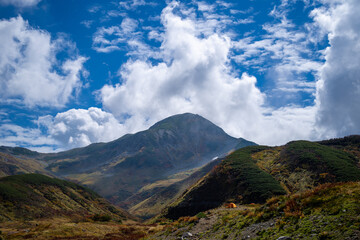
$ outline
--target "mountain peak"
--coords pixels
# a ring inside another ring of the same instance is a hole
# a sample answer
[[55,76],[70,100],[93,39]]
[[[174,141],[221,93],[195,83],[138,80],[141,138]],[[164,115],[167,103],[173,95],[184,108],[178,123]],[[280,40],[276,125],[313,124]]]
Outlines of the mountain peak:
[[[46,162],[46,169],[54,175],[74,180],[87,185],[109,199],[114,203],[127,207],[132,203],[139,203],[145,199],[147,195],[136,195],[138,200],[126,201],[131,197],[140,192],[142,188],[150,185],[158,181],[169,181],[168,177],[188,170],[192,170],[210,162],[215,158],[223,156],[238,147],[243,147],[254,143],[232,137],[225,133],[222,129],[200,115],[189,113],[184,113],[169,117],[155,124],[147,130],[133,134],[129,134],[111,142],[94,144],[84,147],[58,153],[48,154],[40,154],[38,159]],[[84,181],[78,178],[79,174],[85,174],[89,177]]]
[[197,114],[189,113],[184,113],[180,114],[177,114],[166,118],[156,123],[152,126],[151,125],[150,130],[168,129],[166,130],[168,130],[176,128],[181,129],[186,129],[193,128],[193,130],[195,130],[194,128],[201,130],[204,129],[211,127],[211,128],[215,128],[224,132],[222,129],[210,121],[201,116]]

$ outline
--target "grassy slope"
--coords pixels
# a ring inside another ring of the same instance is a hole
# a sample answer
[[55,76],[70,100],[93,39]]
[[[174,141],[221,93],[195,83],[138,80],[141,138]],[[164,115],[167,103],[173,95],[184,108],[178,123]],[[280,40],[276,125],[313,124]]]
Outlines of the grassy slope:
[[0,179],[0,220],[4,221],[9,220],[34,219],[47,217],[60,216],[71,217],[92,215],[96,214],[107,215],[115,219],[124,219],[127,217],[126,213],[114,207],[94,192],[86,188],[70,182],[37,174],[24,174],[5,177]]
[[293,193],[300,192],[311,189],[320,184],[331,182],[360,181],[360,170],[357,165],[359,160],[354,153],[354,146],[360,146],[359,142],[357,142],[360,138],[351,139],[351,148],[353,152],[344,150],[349,147],[348,139],[342,144],[342,148],[336,148],[317,143],[305,141],[295,141],[279,147],[253,146],[238,150],[230,155],[218,166],[169,207],[164,215],[169,218],[176,219],[181,216],[190,215],[194,215],[199,212],[216,207],[227,201],[232,201],[241,203],[262,202],[274,195],[286,193],[283,189],[288,193]]
[[341,138],[326,140],[318,142],[320,144],[342,150],[352,154],[357,158],[358,162],[358,166],[360,167],[360,135],[353,135],[342,138]]
[[[236,209],[216,209],[203,213],[191,218],[182,218],[176,221],[170,222],[165,220],[162,224],[168,224],[166,229],[149,238],[150,239],[177,239],[185,232],[189,232],[196,233],[195,237],[202,239],[247,239],[249,235],[251,239],[277,239],[282,236],[286,236],[295,239],[346,239],[351,240],[360,239],[360,182],[350,182],[346,183],[327,183],[299,194],[295,194],[270,198],[265,204],[256,206],[246,206]],[[199,225],[204,225],[204,221],[208,225],[204,231],[198,233]]]
[[162,228],[161,226],[139,224],[125,212],[111,205],[105,200],[91,190],[70,182],[37,174],[24,174],[0,178],[0,239],[34,239],[38,240],[53,239],[111,239],[134,240],[141,239],[149,234]]
[[320,173],[328,173],[334,176],[335,181],[354,181],[359,180],[360,174],[360,170],[356,166],[357,160],[353,155],[340,150],[335,149],[315,143],[304,141],[299,141],[295,142],[292,142],[286,145],[283,153],[286,163],[290,169],[290,170],[294,170],[299,167],[303,167],[313,172]]
[[224,159],[221,164],[217,166],[179,199],[168,208],[165,214],[167,218],[175,219],[181,216],[192,215],[202,211],[217,207],[227,201],[258,202],[263,202],[268,198],[274,195],[284,194],[285,192],[277,181],[269,174],[259,168],[251,158],[252,153],[266,149],[266,147],[253,146],[238,150],[233,153]]
[[86,239],[93,240],[104,239],[108,240],[112,239],[131,240],[138,240],[163,227],[161,226],[140,224],[129,221],[121,223],[117,222],[110,222],[94,221],[90,220],[84,221],[80,219],[74,219],[70,221],[66,218],[54,218],[50,219],[40,219],[29,221],[13,221],[0,224],[0,239],[13,240],[25,239],[44,240],[55,239],[59,240],[72,239],[84,240]]
[[286,189],[289,194],[311,189],[316,186],[323,183],[329,182],[352,181],[356,181],[360,180],[360,171],[357,165],[358,160],[355,155],[343,150],[312,142],[304,141],[289,142],[286,146],[270,148],[252,154],[252,158],[260,168],[269,173]]

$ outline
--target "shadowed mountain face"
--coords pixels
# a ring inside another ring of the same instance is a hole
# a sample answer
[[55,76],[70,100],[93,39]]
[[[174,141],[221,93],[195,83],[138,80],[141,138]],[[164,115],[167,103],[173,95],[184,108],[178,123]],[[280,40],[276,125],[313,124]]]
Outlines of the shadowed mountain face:
[[[148,219],[153,217],[161,213],[167,206],[173,202],[185,192],[189,188],[193,185],[200,179],[207,174],[217,165],[223,160],[223,158],[219,158],[215,160],[196,170],[186,178],[172,183],[169,180],[170,185],[165,184],[163,185],[155,183],[153,188],[149,187],[145,187],[128,199],[129,204],[129,212],[135,215],[140,218],[144,219]],[[160,183],[165,181],[159,181]]]
[[52,164],[47,168],[56,172],[60,175],[93,171],[108,164],[115,165],[115,169],[126,168],[150,168],[155,167],[164,170],[173,170],[174,172],[185,169],[200,166],[208,162],[213,158],[225,154],[236,147],[241,147],[254,144],[243,139],[236,139],[226,134],[223,130],[201,116],[187,113],[170,117],[158,122],[149,129],[135,134],[129,134],[109,143],[99,143],[90,145],[84,148],[73,149],[69,151],[53,154],[49,154],[43,158]]
[[[141,189],[158,181],[166,181],[173,175],[196,168],[208,163],[216,157],[220,157],[237,148],[255,144],[246,140],[233,138],[225,133],[222,129],[199,115],[187,113],[167,118],[157,123],[145,131],[126,135],[114,141],[107,143],[96,143],[83,148],[78,148],[63,152],[50,154],[41,154],[22,149],[4,148],[0,150],[9,154],[24,155],[29,158],[34,158],[47,164],[46,170],[60,177],[64,177],[88,186],[114,203],[127,207],[131,204],[126,200],[135,194]],[[183,177],[176,179],[182,181]],[[139,202],[143,201],[140,197]]]

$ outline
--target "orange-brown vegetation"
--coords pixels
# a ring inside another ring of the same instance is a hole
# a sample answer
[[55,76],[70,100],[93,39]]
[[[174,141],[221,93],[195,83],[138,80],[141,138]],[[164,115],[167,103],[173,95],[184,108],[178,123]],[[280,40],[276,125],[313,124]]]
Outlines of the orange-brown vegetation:
[[225,206],[227,208],[237,208],[236,204],[234,203],[226,203]]

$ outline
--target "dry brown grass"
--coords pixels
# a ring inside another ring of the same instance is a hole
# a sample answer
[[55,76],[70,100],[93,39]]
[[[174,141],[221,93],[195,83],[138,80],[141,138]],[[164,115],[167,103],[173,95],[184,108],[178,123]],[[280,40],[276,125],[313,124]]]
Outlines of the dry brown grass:
[[1,223],[0,228],[3,237],[10,240],[15,239],[37,239],[41,240],[50,239],[58,239],[56,240],[65,239],[113,239],[134,240],[143,238],[148,235],[160,231],[164,227],[155,224],[147,225],[129,221],[122,224],[115,222],[108,222],[104,223],[87,221],[82,222],[71,219],[63,218],[54,218],[50,219],[44,219],[33,221],[20,221]]

